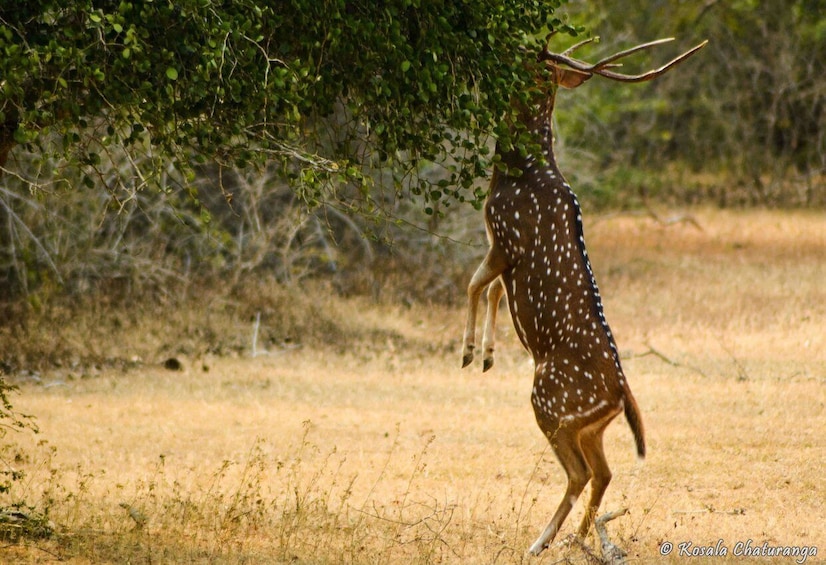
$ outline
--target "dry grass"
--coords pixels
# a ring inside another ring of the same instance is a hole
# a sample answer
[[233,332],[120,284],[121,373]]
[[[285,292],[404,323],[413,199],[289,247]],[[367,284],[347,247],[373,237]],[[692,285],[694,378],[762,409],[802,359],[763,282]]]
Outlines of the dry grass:
[[[148,366],[125,372],[108,369],[93,377],[68,379],[65,373],[46,374],[39,384],[24,384],[15,407],[37,415],[42,432],[38,438],[19,437],[27,478],[13,494],[48,511],[58,533],[50,539],[13,543],[0,547],[0,561],[91,563],[454,563],[589,562],[580,547],[555,546],[539,559],[525,557],[526,549],[549,519],[564,490],[564,476],[534,422],[529,400],[532,368],[503,315],[497,364],[491,373],[458,369],[463,311],[439,307],[400,309],[355,300],[337,303],[337,315],[354,317],[350,327],[361,336],[345,351],[271,346],[270,356],[192,357],[181,373]],[[662,542],[726,546],[727,558],[690,558],[691,564],[759,560],[733,557],[736,542],[751,540],[753,546],[818,546],[817,562],[826,554],[826,493],[822,469],[826,447],[826,222],[821,214],[705,211],[695,214],[702,230],[686,222],[663,228],[649,219],[624,216],[595,218],[585,229],[607,312],[646,423],[650,455],[644,463],[637,463],[628,426],[620,419],[606,433],[606,449],[615,475],[602,510],[630,509],[630,514],[607,525],[612,538],[637,563],[659,562]],[[572,532],[583,509],[579,503],[560,537]],[[670,561],[686,562],[676,546]]]

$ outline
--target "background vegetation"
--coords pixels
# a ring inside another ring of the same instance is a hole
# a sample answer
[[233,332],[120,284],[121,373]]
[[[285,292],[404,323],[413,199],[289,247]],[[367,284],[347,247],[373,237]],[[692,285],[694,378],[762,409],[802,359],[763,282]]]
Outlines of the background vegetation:
[[[524,92],[532,76],[525,62],[549,28],[575,32],[554,16],[555,1],[428,3],[408,0],[380,3],[359,1],[214,4],[198,0],[149,3],[44,1],[6,3],[0,14],[0,124],[0,166],[5,171],[0,202],[0,279],[5,296],[29,295],[52,288],[83,289],[102,278],[120,280],[136,274],[141,287],[168,287],[177,276],[241,274],[257,266],[274,267],[277,279],[288,282],[307,270],[284,251],[305,245],[312,248],[303,262],[339,269],[331,252],[337,237],[375,235],[370,222],[400,219],[397,204],[411,197],[430,216],[439,207],[469,201],[478,207],[485,192],[474,180],[490,171],[489,137],[509,135],[510,95]],[[321,224],[332,216],[343,230]]]
[[821,0],[749,0],[689,2],[662,0],[653,2],[631,1],[618,11],[610,1],[569,3],[569,11],[606,41],[594,49],[607,52],[617,43],[633,43],[655,36],[675,36],[690,45],[706,38],[711,42],[699,60],[661,78],[644,88],[592,82],[557,113],[561,132],[580,159],[567,170],[584,176],[579,188],[589,190],[603,202],[623,204],[646,198],[682,203],[708,203],[723,206],[823,206],[826,202],[826,81],[826,3]]
[[784,2],[632,2],[619,11],[606,1],[570,2],[557,11],[555,2],[433,4],[402,0],[376,5],[371,2],[287,2],[274,8],[248,0],[219,8],[209,2],[40,2],[6,2],[0,10],[0,116],[2,183],[0,187],[0,296],[6,302],[26,298],[35,309],[56,295],[115,289],[119,295],[175,295],[197,278],[235,282],[251,273],[266,274],[283,283],[331,274],[340,292],[376,292],[376,281],[395,268],[418,273],[426,300],[452,300],[455,263],[475,254],[482,238],[477,211],[459,202],[480,203],[490,165],[492,138],[508,139],[509,95],[526,90],[524,55],[551,26],[573,33],[575,23],[606,39],[580,52],[585,59],[654,37],[675,35],[680,41],[630,62],[645,68],[704,38],[711,43],[697,58],[651,84],[626,86],[596,81],[558,100],[557,150],[567,174],[589,207],[639,207],[658,202],[797,207],[825,204],[826,2],[819,0]]

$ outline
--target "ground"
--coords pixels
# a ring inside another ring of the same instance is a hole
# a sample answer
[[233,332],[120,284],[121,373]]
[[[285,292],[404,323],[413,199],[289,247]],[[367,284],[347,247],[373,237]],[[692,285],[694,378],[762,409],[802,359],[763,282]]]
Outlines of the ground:
[[[500,320],[496,365],[483,375],[480,361],[462,371],[460,353],[464,308],[443,306],[396,306],[352,298],[339,311],[382,338],[358,338],[345,348],[306,347],[299,342],[275,345],[258,354],[182,357],[183,371],[170,371],[148,360],[131,369],[105,369],[94,374],[44,373],[37,383],[22,379],[14,407],[37,416],[41,434],[17,436],[18,464],[27,476],[14,495],[47,512],[56,533],[51,538],[3,542],[0,561],[12,563],[169,563],[589,563],[588,554],[578,545],[557,544],[535,559],[526,550],[547,523],[564,492],[565,476],[535,424],[529,400],[533,370],[504,313]],[[822,468],[826,450],[826,225],[823,213],[697,210],[672,222],[621,214],[586,217],[586,240],[611,326],[647,430],[648,458],[638,462],[627,423],[620,416],[606,432],[606,452],[614,474],[601,511],[628,509],[630,514],[608,523],[608,533],[635,563],[697,563],[764,562],[750,553],[776,548],[810,552],[808,556],[780,557],[776,562],[822,562],[826,553],[826,490]],[[573,532],[583,511],[580,500],[557,542]]]

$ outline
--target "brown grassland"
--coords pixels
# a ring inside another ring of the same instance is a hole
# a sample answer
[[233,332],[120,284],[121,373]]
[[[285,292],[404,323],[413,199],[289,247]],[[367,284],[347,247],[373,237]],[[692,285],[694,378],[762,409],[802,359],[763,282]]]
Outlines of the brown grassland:
[[[535,424],[529,398],[533,370],[504,313],[500,321],[496,366],[483,375],[479,363],[459,369],[464,307],[376,304],[365,298],[338,298],[316,287],[313,312],[345,321],[330,347],[269,341],[260,355],[193,353],[183,358],[183,371],[168,371],[152,358],[130,369],[106,368],[86,375],[58,369],[18,383],[22,391],[12,399],[18,410],[36,415],[41,434],[16,434],[17,465],[27,474],[11,495],[47,512],[55,531],[50,538],[0,540],[1,563],[591,563],[587,550],[576,544],[555,544],[538,559],[525,555],[528,547],[548,521],[564,492],[565,476]],[[693,222],[658,223],[647,217],[618,214],[586,218],[586,238],[606,310],[645,421],[649,456],[638,463],[629,429],[621,416],[608,429],[605,448],[615,476],[600,511],[629,508],[629,514],[607,524],[612,541],[626,550],[631,563],[765,562],[766,558],[734,555],[738,544],[817,547],[806,563],[822,562],[826,557],[826,222],[823,213],[696,210]],[[678,544],[726,548],[727,556],[688,558]],[[112,338],[123,352],[143,338],[135,328]],[[245,317],[229,328],[249,343],[253,322]],[[573,532],[583,511],[580,499],[557,541]],[[134,325],[151,329],[164,322],[155,315]],[[274,333],[279,313],[261,320]],[[801,558],[784,557],[770,562],[799,563]],[[660,555],[669,542],[675,546],[667,559]]]

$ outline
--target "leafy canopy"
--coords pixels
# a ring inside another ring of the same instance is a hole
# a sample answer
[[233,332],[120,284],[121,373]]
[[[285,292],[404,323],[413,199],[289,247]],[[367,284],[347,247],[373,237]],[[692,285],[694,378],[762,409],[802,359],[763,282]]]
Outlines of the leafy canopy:
[[[170,159],[186,173],[194,162],[214,162],[238,168],[275,162],[300,196],[312,205],[341,186],[356,186],[367,199],[379,168],[390,172],[395,195],[406,188],[430,201],[479,200],[482,194],[473,192],[473,179],[485,175],[490,163],[484,144],[490,135],[507,138],[511,95],[524,91],[531,82],[527,61],[549,28],[576,33],[553,14],[563,0],[282,0],[276,1],[160,0],[141,2],[102,0],[6,0],[0,10],[0,166],[5,166],[9,148],[22,144],[45,156],[67,157],[85,173],[87,185],[103,179],[111,189],[154,185],[157,172],[134,170],[139,182],[95,178],[96,167],[111,148],[157,157],[158,168]],[[421,160],[445,164],[445,172],[437,182],[419,176]]]

